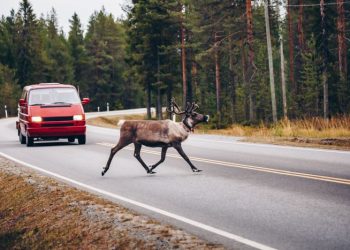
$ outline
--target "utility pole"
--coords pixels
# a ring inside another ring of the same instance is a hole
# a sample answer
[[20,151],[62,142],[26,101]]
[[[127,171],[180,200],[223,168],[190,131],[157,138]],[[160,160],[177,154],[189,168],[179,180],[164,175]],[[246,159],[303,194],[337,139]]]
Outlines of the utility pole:
[[274,74],[273,70],[272,51],[271,39],[270,30],[269,20],[268,5],[268,0],[265,0],[265,21],[266,27],[267,47],[268,54],[269,70],[270,84],[271,96],[272,108],[273,122],[277,122],[277,115],[276,100],[275,91]]

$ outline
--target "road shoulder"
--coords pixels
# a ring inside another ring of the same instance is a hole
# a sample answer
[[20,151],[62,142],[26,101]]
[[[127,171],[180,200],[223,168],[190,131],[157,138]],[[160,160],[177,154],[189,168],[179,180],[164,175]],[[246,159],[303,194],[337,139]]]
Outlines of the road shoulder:
[[68,246],[72,248],[89,248],[148,249],[172,249],[176,248],[187,249],[222,249],[221,246],[211,244],[172,226],[162,224],[151,218],[138,214],[115,203],[106,200],[43,175],[0,157],[0,249],[17,248],[64,248]]

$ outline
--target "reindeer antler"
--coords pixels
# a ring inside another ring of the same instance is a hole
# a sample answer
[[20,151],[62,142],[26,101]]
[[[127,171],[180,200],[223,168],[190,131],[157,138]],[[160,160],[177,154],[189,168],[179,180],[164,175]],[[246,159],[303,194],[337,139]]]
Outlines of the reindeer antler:
[[193,104],[187,103],[186,113],[187,111],[187,113],[191,113],[200,107],[194,102],[191,103]]
[[179,115],[181,115],[187,112],[185,111],[181,111],[181,110],[177,104],[176,105],[175,98],[172,98],[171,101],[170,110],[167,108],[166,107],[167,112],[172,113]]
[[175,98],[172,98],[171,101],[170,109],[168,108],[166,108],[167,112],[172,113],[179,115],[186,114],[190,114],[194,111],[200,107],[194,102],[192,102],[192,104],[189,102],[187,102],[186,106],[185,111],[181,111],[181,110],[177,104],[176,105]]
[[194,104],[193,107],[192,112],[199,108],[199,107],[196,103],[192,103]]

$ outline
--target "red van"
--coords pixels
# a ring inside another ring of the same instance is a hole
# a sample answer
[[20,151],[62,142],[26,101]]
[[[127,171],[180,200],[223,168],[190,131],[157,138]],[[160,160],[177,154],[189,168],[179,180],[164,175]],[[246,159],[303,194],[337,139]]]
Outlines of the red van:
[[30,146],[34,145],[34,140],[57,140],[61,138],[66,138],[70,142],[74,142],[77,138],[79,144],[85,144],[86,140],[86,135],[85,114],[82,105],[90,102],[90,98],[84,98],[81,102],[75,86],[57,83],[40,83],[35,85],[25,86],[19,103],[19,112],[18,116],[19,120],[15,123],[18,131],[19,141],[23,144]]

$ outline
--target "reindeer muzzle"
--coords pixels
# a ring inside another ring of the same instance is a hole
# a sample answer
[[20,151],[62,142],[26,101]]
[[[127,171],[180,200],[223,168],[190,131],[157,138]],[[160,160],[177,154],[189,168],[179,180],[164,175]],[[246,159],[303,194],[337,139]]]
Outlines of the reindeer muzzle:
[[209,117],[210,119],[209,115],[205,115],[204,118],[204,122],[208,123],[209,121]]

